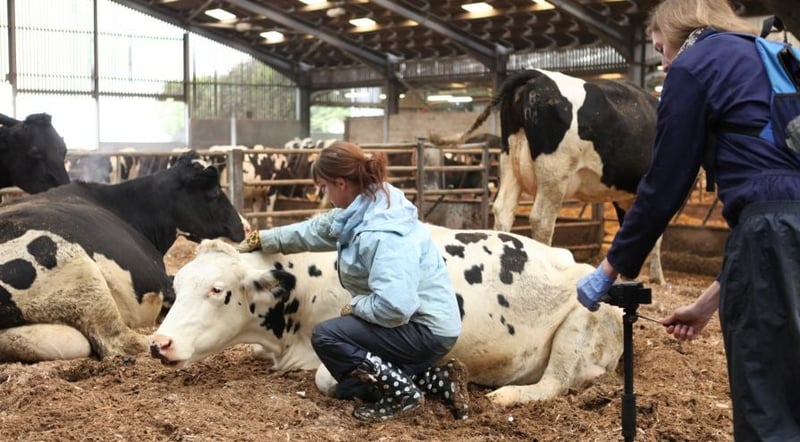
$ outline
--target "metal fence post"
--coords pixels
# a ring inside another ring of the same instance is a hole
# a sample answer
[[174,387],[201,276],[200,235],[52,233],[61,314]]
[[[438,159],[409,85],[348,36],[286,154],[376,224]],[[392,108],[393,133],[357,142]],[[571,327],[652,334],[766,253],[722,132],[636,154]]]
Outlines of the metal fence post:
[[226,159],[226,167],[228,171],[228,185],[229,197],[236,210],[242,213],[244,209],[243,174],[243,170],[244,152],[240,149],[231,149],[227,152]]
[[423,207],[425,198],[425,194],[424,190],[425,186],[424,173],[424,152],[426,139],[421,137],[417,138],[416,155],[416,184],[417,188],[416,203],[419,219],[423,222],[425,222],[425,217]]

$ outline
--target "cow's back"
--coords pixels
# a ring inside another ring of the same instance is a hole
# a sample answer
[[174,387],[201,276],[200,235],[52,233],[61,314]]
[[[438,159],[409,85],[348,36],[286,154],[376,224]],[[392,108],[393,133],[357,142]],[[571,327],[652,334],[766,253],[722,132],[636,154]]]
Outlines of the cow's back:
[[[32,196],[12,205],[0,207],[0,244],[19,237],[29,230],[39,230],[51,232],[72,243],[80,245],[88,254],[104,268],[111,259],[121,270],[129,272],[136,298],[140,303],[145,293],[164,293],[165,297],[172,297],[171,286],[163,264],[163,258],[151,243],[150,243],[129,224],[113,213],[96,204],[77,197],[67,198],[62,196],[53,198],[47,193]],[[106,268],[104,272],[113,271]]]
[[635,195],[639,181],[648,169],[652,158],[652,148],[655,137],[656,111],[659,101],[644,90],[628,82],[622,81],[599,81],[585,83],[586,96],[582,105],[578,110],[578,134],[581,139],[592,141],[603,164],[602,182],[606,185],[616,187]]
[[430,225],[435,241],[439,246],[445,259],[462,310],[463,332],[450,356],[460,358],[470,369],[472,382],[485,385],[501,385],[537,382],[547,365],[553,335],[571,313],[579,307],[575,299],[575,287],[578,279],[592,270],[591,266],[575,262],[569,250],[550,247],[526,237],[497,231],[455,231]]

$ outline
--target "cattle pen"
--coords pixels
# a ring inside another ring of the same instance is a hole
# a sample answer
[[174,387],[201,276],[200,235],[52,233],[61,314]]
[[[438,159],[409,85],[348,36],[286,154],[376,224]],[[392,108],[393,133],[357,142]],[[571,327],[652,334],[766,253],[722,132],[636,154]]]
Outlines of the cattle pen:
[[[436,147],[422,139],[414,143],[365,144],[361,146],[368,154],[383,153],[389,161],[387,181],[402,189],[406,196],[417,205],[421,220],[439,224],[435,221],[446,217],[436,214],[437,208],[459,203],[476,205],[475,213],[467,221],[452,216],[449,221],[450,227],[473,228],[489,228],[489,215],[492,194],[490,187],[490,165],[499,152],[489,149],[485,143],[467,144],[451,147]],[[225,151],[198,151],[202,155],[210,157],[212,161],[225,163],[226,172],[222,184],[233,203],[250,222],[259,227],[271,227],[307,218],[328,209],[326,202],[317,192],[308,167],[304,168],[304,173],[285,178],[257,176],[248,178],[245,169],[250,159],[261,158],[293,164],[302,163],[309,164],[321,149],[288,149],[259,147],[252,149],[229,149]],[[447,186],[448,176],[456,174],[476,174],[479,178],[478,185],[473,187]],[[271,201],[266,208],[252,207],[252,189],[269,194]],[[446,164],[445,156],[457,156],[473,160],[468,162]],[[290,196],[299,194],[295,189],[304,189],[299,196]],[[289,188],[294,189],[289,192],[281,191]]]
[[[437,146],[420,137],[416,142],[363,144],[362,148],[368,153],[383,152],[389,160],[388,181],[403,190],[409,199],[415,203],[421,220],[446,227],[464,229],[491,229],[494,225],[491,206],[500,177],[495,173],[500,152],[483,143]],[[234,205],[254,228],[268,228],[306,219],[330,208],[318,193],[307,168],[299,176],[293,172],[277,177],[263,177],[248,169],[258,157],[274,161],[280,157],[284,163],[309,163],[321,149],[294,149],[265,147],[221,146],[214,149],[197,150],[201,156],[220,166],[222,186]],[[695,188],[665,233],[664,247],[667,266],[677,270],[711,274],[717,269],[727,232],[720,215],[721,205],[713,194],[704,194],[702,173]],[[611,205],[565,201],[556,224],[552,245],[569,249],[578,260],[592,260],[607,247],[618,227]],[[168,167],[169,160],[177,155],[176,150],[131,152],[68,151],[67,162],[74,164],[79,159],[107,160],[109,164],[108,184],[135,178],[124,173],[122,165],[144,163]],[[530,196],[523,195],[512,231],[525,236],[531,235],[527,216],[532,204]],[[0,203],[17,198],[24,194],[17,188],[0,189]],[[465,174],[473,175],[472,187],[463,187],[464,179],[452,179]],[[140,175],[157,171],[139,167]],[[301,196],[285,196],[292,193]]]

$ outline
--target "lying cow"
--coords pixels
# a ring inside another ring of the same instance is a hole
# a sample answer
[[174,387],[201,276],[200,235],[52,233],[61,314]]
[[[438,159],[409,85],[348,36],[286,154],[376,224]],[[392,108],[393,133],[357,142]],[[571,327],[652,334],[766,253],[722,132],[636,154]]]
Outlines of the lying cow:
[[138,327],[153,326],[164,305],[174,301],[171,280],[164,269],[163,256],[181,234],[196,242],[206,238],[226,237],[236,242],[245,238],[241,218],[220,188],[217,169],[200,164],[194,151],[183,155],[175,166],[165,171],[114,185],[74,182],[0,207],[0,361],[35,361],[84,357],[135,354],[147,350],[147,338],[130,330]]
[[[622,351],[622,319],[620,310],[605,304],[593,315],[575,301],[575,281],[593,270],[590,265],[575,263],[569,251],[547,246],[523,236],[488,230],[469,231],[430,226],[433,237],[446,261],[456,291],[463,321],[463,332],[454,349],[442,361],[455,357],[467,364],[471,383],[500,388],[488,394],[493,402],[504,405],[547,399],[583,386],[597,376],[616,367]],[[197,257],[178,271],[175,277],[176,302],[151,338],[151,353],[167,366],[181,367],[240,343],[259,344],[274,360],[273,370],[316,369],[321,363],[312,349],[310,338],[314,325],[337,315],[351,297],[338,283],[335,252],[301,253],[289,255],[254,253],[238,254],[232,246],[218,241],[205,241],[197,248]],[[333,394],[335,382],[322,366],[317,373],[317,385],[325,394]]]
[[[551,244],[558,212],[563,201],[570,198],[592,203],[613,202],[620,224],[634,200],[638,184],[650,165],[655,134],[655,118],[658,101],[643,89],[624,81],[603,81],[589,82],[562,74],[543,70],[526,70],[512,75],[503,84],[499,92],[463,137],[468,136],[486,120],[494,107],[500,108],[502,153],[500,159],[501,178],[498,193],[493,204],[496,230],[511,231],[522,190],[536,197],[529,215],[533,238],[546,244]],[[651,254],[649,275],[652,282],[663,283],[659,241]]]
[[52,126],[50,114],[31,114],[23,121],[0,114],[0,188],[16,186],[28,193],[37,193],[70,182],[69,176],[64,164],[67,148],[62,138]]

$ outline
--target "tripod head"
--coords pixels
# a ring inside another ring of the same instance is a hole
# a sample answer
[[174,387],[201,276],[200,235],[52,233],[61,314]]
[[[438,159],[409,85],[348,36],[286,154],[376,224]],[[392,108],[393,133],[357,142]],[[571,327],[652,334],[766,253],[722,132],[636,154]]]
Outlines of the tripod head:
[[623,308],[626,313],[630,312],[634,313],[640,304],[649,304],[652,302],[651,289],[644,287],[643,283],[636,281],[624,281],[613,284],[607,294],[600,300],[609,304]]

